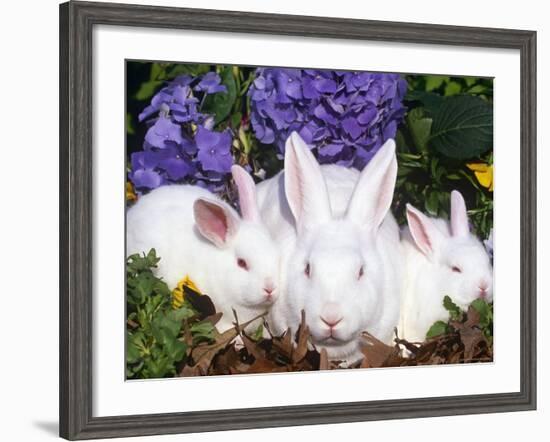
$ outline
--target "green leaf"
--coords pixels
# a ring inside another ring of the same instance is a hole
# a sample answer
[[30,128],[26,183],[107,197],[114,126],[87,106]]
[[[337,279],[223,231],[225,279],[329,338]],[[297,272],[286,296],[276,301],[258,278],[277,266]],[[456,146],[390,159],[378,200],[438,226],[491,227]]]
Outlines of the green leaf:
[[231,116],[231,125],[233,128],[237,128],[240,124],[242,119],[242,113],[240,112],[234,112]]
[[445,87],[445,96],[451,96],[456,95],[462,92],[462,87],[460,83],[454,81],[448,82]]
[[445,296],[443,300],[443,305],[445,309],[449,312],[451,319],[456,320],[462,319],[461,318],[463,313],[461,309],[453,302],[449,296]]
[[426,118],[423,108],[415,108],[410,111],[407,116],[407,122],[410,134],[416,147],[422,152],[426,152],[432,124],[432,118]]
[[225,119],[230,113],[237,96],[236,85],[231,66],[224,67],[220,75],[222,82],[227,88],[227,92],[221,92],[207,96],[203,105],[202,111],[211,114],[215,116],[215,124],[217,124]]
[[447,333],[448,331],[448,326],[445,322],[441,321],[436,321],[430,328],[426,334],[427,339],[442,335]]
[[468,87],[470,87],[475,84],[478,80],[478,78],[476,77],[462,77],[465,83]]
[[204,341],[210,342],[214,340],[215,336],[214,335],[214,331],[215,329],[213,324],[209,321],[204,321],[193,324],[190,329],[193,339],[193,343],[197,344]]
[[432,91],[440,87],[441,85],[449,80],[449,76],[433,75],[427,75],[426,78],[426,91]]
[[437,216],[438,214],[439,204],[439,200],[438,193],[433,191],[429,193],[428,192],[428,196],[425,201],[425,208],[428,213],[433,216]]
[[158,63],[153,63],[151,66],[150,76],[150,80],[160,80],[165,78],[165,72],[166,66]]
[[479,97],[467,95],[460,95],[452,97],[445,98],[441,105],[434,114],[429,142],[429,146],[441,154],[451,158],[463,160],[476,157],[488,151],[493,146],[493,111],[491,105]]
[[177,64],[172,67],[168,67],[165,75],[166,79],[172,79],[180,75],[187,74],[195,77],[203,74],[207,73],[210,69],[209,65],[205,64]]
[[487,93],[488,89],[486,86],[480,84],[474,86],[468,90],[468,93],[471,94],[475,95]]
[[483,299],[478,298],[471,303],[471,306],[479,313],[480,317],[480,325],[483,327],[487,327],[492,323],[493,317],[492,306]]
[[263,334],[264,328],[263,324],[260,324],[254,332],[252,336],[252,339],[256,341],[258,341],[262,339],[263,338]]
[[136,99],[142,101],[151,98],[156,91],[159,86],[163,84],[163,81],[155,80],[151,80],[141,84],[140,87],[136,93],[135,96]]
[[141,355],[139,347],[135,342],[139,342],[139,335],[133,335],[127,332],[127,338],[126,357],[127,363],[131,364],[139,361]]
[[196,313],[195,311],[188,306],[184,304],[184,305],[176,310],[172,310],[172,311],[168,313],[169,318],[177,322],[180,322],[184,320],[192,318]]
[[439,108],[442,104],[445,99],[441,95],[432,92],[416,91],[417,90],[408,92],[405,98],[406,101],[415,101],[419,102],[423,105],[429,116],[431,116],[437,112]]
[[131,135],[135,134],[135,130],[133,126],[132,119],[132,115],[129,113],[127,113],[126,116],[126,130],[127,134]]
[[164,345],[164,349],[167,356],[174,362],[179,362],[185,355],[187,348],[186,344],[178,340],[167,340]]

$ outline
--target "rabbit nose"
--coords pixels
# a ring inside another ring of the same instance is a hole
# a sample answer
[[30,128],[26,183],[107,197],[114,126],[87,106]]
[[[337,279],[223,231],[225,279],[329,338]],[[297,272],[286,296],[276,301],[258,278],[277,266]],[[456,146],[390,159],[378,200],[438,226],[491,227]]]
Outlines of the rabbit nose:
[[488,293],[487,292],[487,286],[479,286],[478,289],[479,289],[478,293],[480,298],[486,298]]
[[321,316],[320,319],[327,325],[332,329],[333,328],[343,320],[343,317],[341,317],[337,319],[328,319]]
[[327,325],[331,328],[335,327],[339,323],[343,320],[343,315],[341,314],[340,307],[337,303],[330,302],[325,304],[321,312],[320,317],[321,321]]
[[271,300],[273,296],[273,292],[275,291],[275,287],[272,285],[270,285],[263,288],[263,289],[266,295],[266,299],[269,300]]

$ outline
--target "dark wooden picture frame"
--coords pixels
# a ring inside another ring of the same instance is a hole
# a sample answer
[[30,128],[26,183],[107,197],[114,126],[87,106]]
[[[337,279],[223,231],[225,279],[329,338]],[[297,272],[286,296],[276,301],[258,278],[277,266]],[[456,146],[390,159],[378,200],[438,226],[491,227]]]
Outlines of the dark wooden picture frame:
[[[529,410],[536,409],[536,33],[532,31],[480,28],[281,15],[82,2],[70,2],[60,5],[60,435],[69,440],[130,436],[331,423]],[[348,39],[493,48],[506,48],[520,50],[521,68],[521,281],[520,392],[509,393],[276,407],[161,414],[97,417],[92,416],[92,221],[92,167],[92,29],[97,24],[157,28],[166,28]]]

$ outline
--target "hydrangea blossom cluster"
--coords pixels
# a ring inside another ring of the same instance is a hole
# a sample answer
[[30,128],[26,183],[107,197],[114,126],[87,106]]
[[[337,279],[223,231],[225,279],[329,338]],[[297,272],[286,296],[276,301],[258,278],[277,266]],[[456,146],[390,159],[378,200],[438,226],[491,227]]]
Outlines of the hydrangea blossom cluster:
[[139,121],[146,121],[149,125],[145,138],[142,151],[131,154],[131,168],[129,178],[137,190],[142,192],[153,189],[166,183],[189,182],[218,191],[224,184],[233,163],[231,151],[232,136],[228,129],[222,132],[213,131],[214,121],[213,116],[200,112],[200,107],[207,95],[226,92],[226,87],[222,84],[219,76],[214,72],[209,72],[204,75],[194,77],[187,75],[178,76],[158,92],[138,117]]
[[277,145],[281,157],[284,153],[285,141],[292,131],[297,131],[316,153],[321,163],[334,163],[350,167],[363,168],[387,139],[395,137],[398,125],[404,116],[405,110],[402,101],[407,89],[407,82],[399,74],[299,69],[259,68],[256,72],[256,77],[250,88],[251,112],[250,119],[256,136],[261,143]]

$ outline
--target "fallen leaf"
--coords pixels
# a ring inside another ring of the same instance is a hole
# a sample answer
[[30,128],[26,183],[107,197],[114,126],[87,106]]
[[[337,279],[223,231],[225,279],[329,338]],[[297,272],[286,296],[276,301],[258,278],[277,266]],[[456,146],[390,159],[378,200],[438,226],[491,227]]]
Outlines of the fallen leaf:
[[363,368],[377,368],[387,366],[387,362],[390,358],[398,360],[400,350],[398,346],[390,346],[379,340],[368,332],[364,332],[362,335],[361,350],[364,356],[361,366]]
[[308,326],[306,325],[305,318],[305,313],[302,309],[302,314],[301,323],[298,330],[296,339],[297,343],[296,347],[292,353],[292,359],[293,363],[297,363],[301,361],[305,357],[308,350],[308,343],[310,335]]
[[319,370],[330,370],[330,365],[327,352],[325,348],[322,348],[320,354]]

